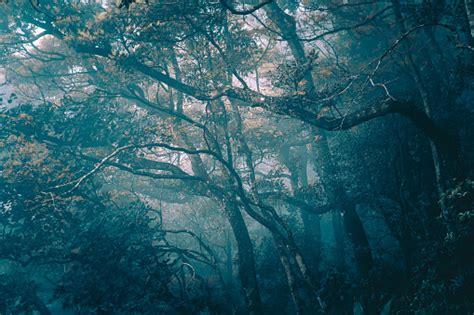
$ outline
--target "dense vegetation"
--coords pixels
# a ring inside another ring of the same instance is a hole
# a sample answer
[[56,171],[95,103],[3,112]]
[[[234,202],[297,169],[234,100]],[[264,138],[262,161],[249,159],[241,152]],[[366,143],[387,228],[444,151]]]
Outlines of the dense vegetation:
[[135,0],[3,0],[0,9],[0,314],[472,314],[474,310],[474,0],[357,1],[349,0]]

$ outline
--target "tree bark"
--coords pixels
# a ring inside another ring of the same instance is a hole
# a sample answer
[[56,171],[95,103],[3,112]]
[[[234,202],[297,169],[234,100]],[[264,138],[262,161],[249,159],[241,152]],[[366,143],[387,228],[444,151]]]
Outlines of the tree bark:
[[339,272],[343,272],[346,268],[345,254],[344,235],[343,225],[342,220],[341,213],[339,209],[332,211],[331,216],[332,216],[331,220],[333,229],[333,233],[335,241],[335,264],[336,268]]
[[225,212],[231,226],[237,245],[238,250],[237,254],[239,263],[239,268],[238,273],[244,295],[245,302],[248,309],[248,314],[263,314],[263,309],[260,297],[255,267],[255,259],[253,249],[253,245],[245,222],[239,210],[236,206],[229,203],[225,207]]

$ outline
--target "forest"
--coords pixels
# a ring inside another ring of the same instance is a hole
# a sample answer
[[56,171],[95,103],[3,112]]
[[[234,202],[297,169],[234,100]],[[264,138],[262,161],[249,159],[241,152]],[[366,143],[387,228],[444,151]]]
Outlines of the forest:
[[0,315],[140,314],[189,315],[297,314],[362,315],[416,314],[425,315],[474,315],[474,0],[0,0]]

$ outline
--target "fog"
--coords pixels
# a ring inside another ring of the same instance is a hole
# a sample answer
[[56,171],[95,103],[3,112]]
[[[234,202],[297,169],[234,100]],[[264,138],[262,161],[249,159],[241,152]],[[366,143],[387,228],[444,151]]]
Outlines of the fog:
[[328,314],[332,315],[445,314],[472,314],[474,310],[474,182],[473,173],[474,149],[474,1],[456,1],[202,0],[34,1],[0,0],[0,314]]

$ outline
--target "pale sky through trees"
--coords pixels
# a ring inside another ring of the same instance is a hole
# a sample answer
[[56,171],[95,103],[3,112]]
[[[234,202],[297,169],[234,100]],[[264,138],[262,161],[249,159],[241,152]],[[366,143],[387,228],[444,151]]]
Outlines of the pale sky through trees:
[[166,314],[255,314],[387,315],[392,314],[473,314],[474,252],[474,186],[472,162],[474,158],[474,1],[249,0],[119,1],[11,0],[0,2],[0,314]]

